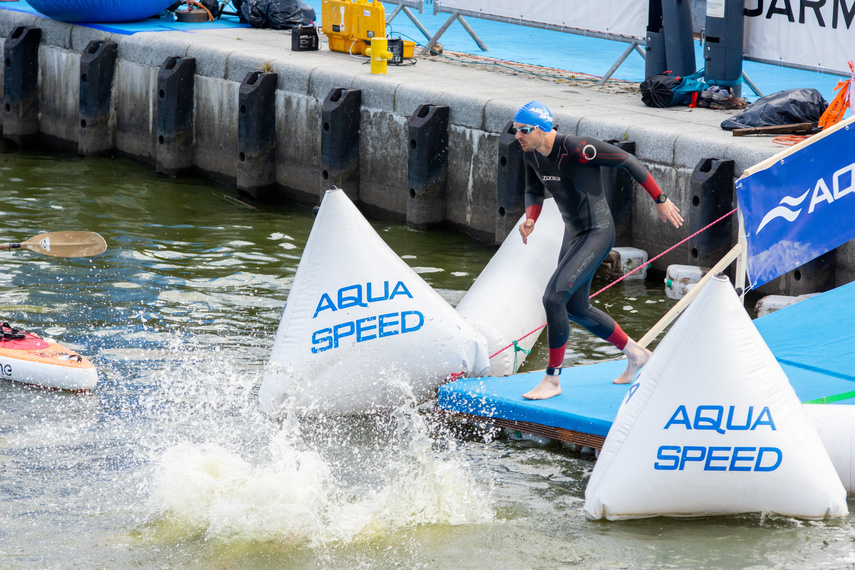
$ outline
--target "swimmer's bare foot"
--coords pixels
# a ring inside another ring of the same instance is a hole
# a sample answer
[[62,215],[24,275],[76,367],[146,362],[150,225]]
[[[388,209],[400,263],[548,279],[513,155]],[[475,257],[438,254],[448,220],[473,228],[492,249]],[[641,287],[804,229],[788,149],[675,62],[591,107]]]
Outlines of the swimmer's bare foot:
[[522,395],[523,398],[533,400],[538,400],[547,399],[561,394],[560,379],[559,375],[553,376],[546,374],[540,384],[532,390]]
[[627,384],[631,382],[638,371],[647,361],[650,357],[652,353],[639,345],[631,339],[629,339],[623,351],[627,358],[628,363],[626,370],[612,383],[619,384]]

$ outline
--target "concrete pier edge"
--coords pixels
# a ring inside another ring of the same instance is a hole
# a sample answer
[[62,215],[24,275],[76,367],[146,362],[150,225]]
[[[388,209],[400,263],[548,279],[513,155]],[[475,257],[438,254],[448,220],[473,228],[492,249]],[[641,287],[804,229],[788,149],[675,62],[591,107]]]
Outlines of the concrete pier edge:
[[[275,198],[317,204],[321,173],[322,105],[333,88],[361,90],[361,115],[359,141],[359,206],[369,215],[406,221],[408,201],[408,120],[420,105],[448,106],[449,112],[445,217],[448,224],[480,240],[497,245],[515,225],[497,219],[497,164],[500,134],[519,106],[535,98],[549,105],[560,132],[636,143],[636,154],[683,213],[688,215],[692,172],[706,159],[734,160],[734,175],[784,149],[769,138],[738,137],[720,128],[720,122],[737,111],[680,108],[656,109],[645,107],[636,91],[615,82],[602,88],[570,79],[544,78],[425,56],[412,66],[390,66],[386,75],[371,75],[364,59],[329,50],[323,36],[320,51],[291,52],[291,32],[245,28],[220,28],[200,31],[115,34],[0,7],[0,46],[17,26],[39,27],[43,32],[39,49],[40,135],[46,145],[77,149],[79,137],[80,57],[90,41],[114,41],[118,46],[110,124],[115,152],[154,165],[157,161],[157,72],[169,57],[195,58],[192,164],[196,173],[235,187],[238,179],[238,122],[239,88],[249,72],[269,71],[276,74],[275,113]],[[793,271],[760,288],[764,294],[800,295],[855,281],[855,246],[848,243],[822,259],[823,271]],[[688,222],[680,231],[659,221],[650,197],[637,186],[633,196],[632,236],[630,245],[657,254],[688,235]],[[658,259],[653,269],[662,273],[669,264],[694,264],[683,247]]]

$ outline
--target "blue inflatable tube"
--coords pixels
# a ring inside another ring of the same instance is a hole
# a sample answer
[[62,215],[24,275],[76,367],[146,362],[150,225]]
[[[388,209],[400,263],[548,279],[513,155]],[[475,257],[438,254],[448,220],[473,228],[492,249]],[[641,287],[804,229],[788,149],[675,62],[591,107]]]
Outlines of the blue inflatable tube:
[[27,0],[33,8],[46,16],[57,20],[69,22],[100,23],[130,22],[145,19],[157,14],[172,5],[175,0],[146,0],[135,2],[108,0]]

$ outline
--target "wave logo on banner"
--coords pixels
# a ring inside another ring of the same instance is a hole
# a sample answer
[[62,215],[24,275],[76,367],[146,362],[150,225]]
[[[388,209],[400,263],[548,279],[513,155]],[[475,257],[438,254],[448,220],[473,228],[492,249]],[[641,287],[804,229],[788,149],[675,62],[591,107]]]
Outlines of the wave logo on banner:
[[851,224],[855,211],[855,162],[850,151],[855,147],[855,123],[850,119],[758,165],[758,169],[738,180],[736,185],[739,204],[744,220],[748,249],[747,272],[751,286],[756,287],[768,282],[855,238],[855,225]]
[[761,222],[757,230],[757,234],[771,221],[779,217],[783,218],[789,222],[794,222],[801,212],[801,209],[795,210],[790,210],[787,206],[793,207],[800,206],[810,192],[808,189],[802,196],[795,198],[787,196],[781,199],[779,206],[775,208],[766,215]]

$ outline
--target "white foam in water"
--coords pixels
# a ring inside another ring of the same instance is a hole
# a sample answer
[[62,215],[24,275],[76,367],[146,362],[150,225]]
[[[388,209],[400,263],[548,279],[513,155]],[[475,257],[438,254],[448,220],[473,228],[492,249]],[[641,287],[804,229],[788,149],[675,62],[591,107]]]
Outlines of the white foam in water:
[[450,447],[445,457],[438,455],[433,449],[426,422],[411,405],[407,404],[397,409],[394,414],[397,424],[398,447],[399,457],[389,468],[384,487],[384,505],[381,518],[392,530],[418,525],[435,524],[457,525],[487,522],[493,519],[493,514],[488,504],[487,497],[469,472],[464,469],[461,460],[456,458],[455,441],[449,436],[447,442]]
[[175,446],[165,452],[156,471],[152,499],[154,507],[186,522],[189,527],[203,531],[210,536],[249,536],[262,540],[282,536],[310,536],[330,504],[323,499],[329,495],[324,491],[329,475],[316,457],[294,453],[284,460],[266,467],[254,467],[236,454],[209,443],[199,447],[188,443]]
[[[400,379],[396,388],[408,402],[389,415],[375,416],[370,420],[391,428],[392,437],[373,433],[369,440],[352,443],[355,419],[327,418],[319,421],[302,419],[292,410],[285,410],[284,421],[276,423],[254,409],[256,425],[245,426],[246,417],[240,413],[231,416],[209,411],[204,400],[185,413],[197,414],[196,423],[204,427],[219,418],[219,428],[198,435],[206,442],[198,445],[190,437],[156,451],[150,486],[149,506],[154,520],[167,520],[185,530],[188,536],[202,535],[208,539],[288,542],[316,547],[346,543],[424,525],[452,525],[485,523],[495,519],[490,505],[488,483],[477,482],[451,435],[440,429],[443,449],[436,451],[429,421],[416,410],[412,388]],[[257,432],[256,439],[246,446],[241,438],[247,430]],[[204,382],[206,386],[217,379],[208,377]],[[204,394],[190,389],[183,393]],[[359,475],[348,479],[347,473]]]
[[318,453],[287,442],[279,444],[273,458],[268,463],[251,463],[236,453],[214,444],[199,446],[187,443],[174,446],[164,452],[155,470],[150,503],[154,512],[188,525],[188,534],[202,532],[208,538],[266,540],[289,540],[318,544],[353,540],[364,533],[391,532],[423,525],[453,525],[489,522],[493,517],[486,495],[459,462],[430,452],[396,458],[388,467],[381,489],[348,489],[339,485],[331,473],[331,467]]

